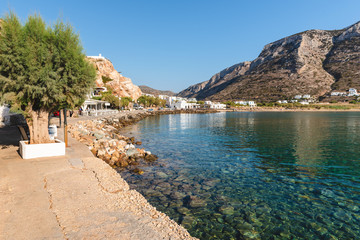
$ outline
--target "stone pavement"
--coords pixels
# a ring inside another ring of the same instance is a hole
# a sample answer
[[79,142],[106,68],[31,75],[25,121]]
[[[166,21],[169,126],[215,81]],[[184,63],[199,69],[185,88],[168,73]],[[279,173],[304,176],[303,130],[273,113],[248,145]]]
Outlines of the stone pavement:
[[85,145],[69,138],[69,146],[66,150],[66,156],[58,157],[31,159],[25,160],[20,157],[18,151],[18,141],[20,137],[16,127],[0,128],[0,239],[193,239],[186,230],[150,205],[143,196],[134,190],[130,190],[128,185],[115,170],[101,160],[94,157]]

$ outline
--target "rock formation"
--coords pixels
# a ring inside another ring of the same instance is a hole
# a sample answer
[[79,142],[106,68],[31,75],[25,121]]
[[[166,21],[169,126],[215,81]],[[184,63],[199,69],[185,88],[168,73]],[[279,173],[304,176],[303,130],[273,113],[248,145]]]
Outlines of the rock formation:
[[140,97],[142,93],[139,87],[133,84],[130,78],[123,77],[118,71],[115,70],[113,65],[111,61],[103,57],[99,56],[100,57],[88,57],[88,60],[94,64],[97,70],[97,74],[96,83],[97,87],[110,86],[112,89],[114,94],[120,97],[130,97],[135,100]]
[[307,94],[317,97],[323,96],[333,90],[346,90],[353,87],[360,88],[360,22],[341,30],[332,31],[318,30],[310,30],[290,36],[266,45],[258,57],[254,61],[237,64],[216,74],[209,80],[189,87],[178,94],[179,96],[188,97],[195,97],[199,99],[222,100],[248,100],[271,101],[291,98],[298,94],[302,95]]

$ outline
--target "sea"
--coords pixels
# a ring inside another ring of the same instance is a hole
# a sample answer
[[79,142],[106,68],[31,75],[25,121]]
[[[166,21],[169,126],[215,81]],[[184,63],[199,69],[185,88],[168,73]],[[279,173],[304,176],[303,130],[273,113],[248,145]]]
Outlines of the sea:
[[123,129],[124,135],[131,136],[142,142],[142,146],[160,158],[154,163],[137,166],[145,172],[141,175],[134,174],[129,171],[119,171],[122,177],[129,183],[130,187],[140,192],[151,204],[187,229],[191,235],[200,239],[360,239],[360,112],[220,112],[222,113],[164,115],[150,117]]

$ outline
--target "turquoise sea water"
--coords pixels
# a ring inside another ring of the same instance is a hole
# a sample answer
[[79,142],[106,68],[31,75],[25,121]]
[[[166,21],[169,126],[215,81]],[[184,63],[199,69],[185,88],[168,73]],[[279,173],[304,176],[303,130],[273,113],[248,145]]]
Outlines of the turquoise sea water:
[[156,164],[140,167],[146,172],[142,175],[134,175],[126,171],[119,173],[127,180],[131,187],[143,194],[151,204],[188,229],[192,235],[201,239],[360,239],[360,113],[350,112],[254,112],[233,112],[229,113],[165,115],[147,118],[137,124],[124,129],[125,135],[133,136],[143,142],[143,147],[160,157]]

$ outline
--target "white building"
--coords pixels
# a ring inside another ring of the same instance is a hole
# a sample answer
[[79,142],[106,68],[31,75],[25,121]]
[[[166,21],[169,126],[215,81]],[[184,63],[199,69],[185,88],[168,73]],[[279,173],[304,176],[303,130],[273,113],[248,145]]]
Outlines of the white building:
[[87,56],[88,58],[99,59],[105,59],[100,53],[99,56]]
[[226,104],[218,103],[212,103],[210,106],[211,109],[226,109]]
[[248,106],[252,107],[256,107],[257,106],[255,102],[253,101],[248,101]]
[[235,104],[244,105],[244,106],[247,105],[247,101],[236,101],[234,102]]
[[254,107],[257,106],[255,102],[253,101],[236,101],[233,103],[246,106]]
[[331,92],[330,96],[331,95],[332,96],[346,96],[346,92],[342,92],[335,91]]
[[168,99],[170,97],[166,95],[159,95],[158,98],[164,100]]
[[283,104],[287,104],[289,102],[286,100],[278,100],[277,103]]
[[187,101],[190,102],[197,102],[197,99],[195,98],[188,98]]
[[308,105],[310,103],[306,101],[300,101],[299,103],[303,105]]
[[359,96],[359,94],[358,94],[356,89],[355,88],[351,88],[350,87],[348,96]]
[[293,98],[296,99],[301,99],[302,97],[302,95],[297,95]]
[[94,90],[94,95],[92,96],[100,96],[101,94],[101,92],[106,92],[107,90],[107,88],[105,87],[96,87]]
[[310,99],[311,97],[311,95],[307,94],[303,95],[303,98],[306,99]]
[[226,109],[226,104],[216,103],[214,103],[210,101],[205,101],[204,103],[206,108],[215,109]]
[[155,97],[153,94],[143,93],[142,92],[142,96],[144,96]]
[[170,106],[171,109],[193,109],[200,108],[200,104],[192,103],[190,103],[184,100],[179,100],[181,101],[174,101]]

